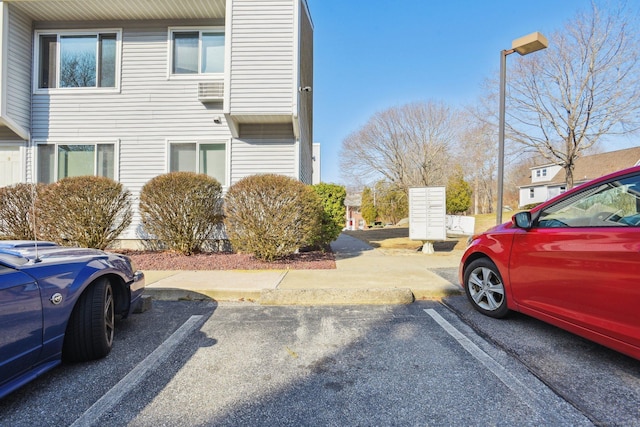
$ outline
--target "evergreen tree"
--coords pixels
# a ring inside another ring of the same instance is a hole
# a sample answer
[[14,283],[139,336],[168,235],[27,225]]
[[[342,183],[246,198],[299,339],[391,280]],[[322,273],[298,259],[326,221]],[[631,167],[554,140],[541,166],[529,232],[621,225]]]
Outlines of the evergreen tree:
[[376,220],[378,215],[376,207],[374,203],[373,193],[369,187],[364,187],[362,194],[362,199],[360,208],[362,216],[368,225],[373,225]]
[[465,181],[461,171],[459,168],[455,172],[449,179],[446,189],[446,211],[450,214],[456,214],[463,213],[469,210],[471,206],[472,187]]

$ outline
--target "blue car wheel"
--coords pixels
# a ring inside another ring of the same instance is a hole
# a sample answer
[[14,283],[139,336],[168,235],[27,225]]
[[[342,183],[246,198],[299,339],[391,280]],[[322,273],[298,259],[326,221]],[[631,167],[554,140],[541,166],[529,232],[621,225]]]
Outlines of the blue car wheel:
[[92,285],[88,287],[80,297],[72,313],[65,335],[63,350],[63,357],[65,361],[78,362],[98,359],[104,357],[111,351],[114,335],[115,313],[113,289],[108,279],[103,278],[98,280]]

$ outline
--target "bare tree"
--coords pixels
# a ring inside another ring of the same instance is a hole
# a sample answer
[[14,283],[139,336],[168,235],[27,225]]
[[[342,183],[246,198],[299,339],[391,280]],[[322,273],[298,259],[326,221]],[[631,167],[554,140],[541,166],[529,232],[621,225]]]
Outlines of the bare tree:
[[640,93],[639,54],[637,32],[632,26],[631,14],[623,7],[606,11],[600,8],[593,2],[589,13],[580,13],[565,25],[564,29],[549,36],[549,49],[511,62],[513,69],[509,72],[507,102],[508,117],[506,123],[509,137],[544,156],[548,161],[562,165],[565,170],[568,189],[573,186],[573,172],[575,161],[578,157],[604,137],[634,132],[639,129]]
[[92,87],[96,86],[96,62],[95,55],[84,53],[79,54],[62,56],[61,60],[60,83],[60,87]]
[[457,159],[458,164],[463,168],[465,179],[471,184],[473,191],[473,210],[474,214],[493,212],[495,184],[495,175],[497,167],[497,125],[476,108],[469,108],[464,114],[464,125],[462,129]]
[[359,130],[348,136],[342,143],[341,156],[341,167],[343,175],[351,182],[372,182],[383,180],[405,191],[411,186],[445,185],[448,168],[448,156],[450,148],[456,140],[456,129],[453,112],[444,104],[430,103],[413,103],[389,109],[375,115]]

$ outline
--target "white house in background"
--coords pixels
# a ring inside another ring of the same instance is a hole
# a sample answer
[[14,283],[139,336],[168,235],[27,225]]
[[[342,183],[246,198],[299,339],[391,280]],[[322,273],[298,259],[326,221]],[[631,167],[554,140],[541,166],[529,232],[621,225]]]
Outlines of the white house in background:
[[[640,164],[640,146],[627,149],[581,157],[576,160],[573,176],[575,186],[607,174]],[[540,203],[566,191],[566,175],[564,170],[559,164],[546,164],[530,168],[530,181],[519,186],[519,207]]]
[[[319,150],[314,153],[312,141],[313,25],[306,0],[0,0],[0,187],[24,181],[49,183],[68,176],[99,175],[117,179],[137,197],[143,185],[155,176],[172,171],[195,171],[214,176],[226,188],[246,176],[258,173],[278,173],[309,183],[313,182],[313,155],[319,166]],[[122,238],[133,239],[140,237],[137,218]]]

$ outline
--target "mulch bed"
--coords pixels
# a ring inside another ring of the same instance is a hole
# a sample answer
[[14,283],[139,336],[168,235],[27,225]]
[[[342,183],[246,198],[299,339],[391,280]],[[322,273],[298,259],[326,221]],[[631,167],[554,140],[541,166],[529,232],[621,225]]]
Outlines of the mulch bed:
[[320,251],[303,252],[272,262],[266,262],[258,259],[248,254],[222,253],[201,253],[188,256],[166,251],[118,251],[131,258],[137,268],[141,270],[239,270],[289,269],[296,270],[321,269],[336,269],[334,253],[328,251],[324,252]]

